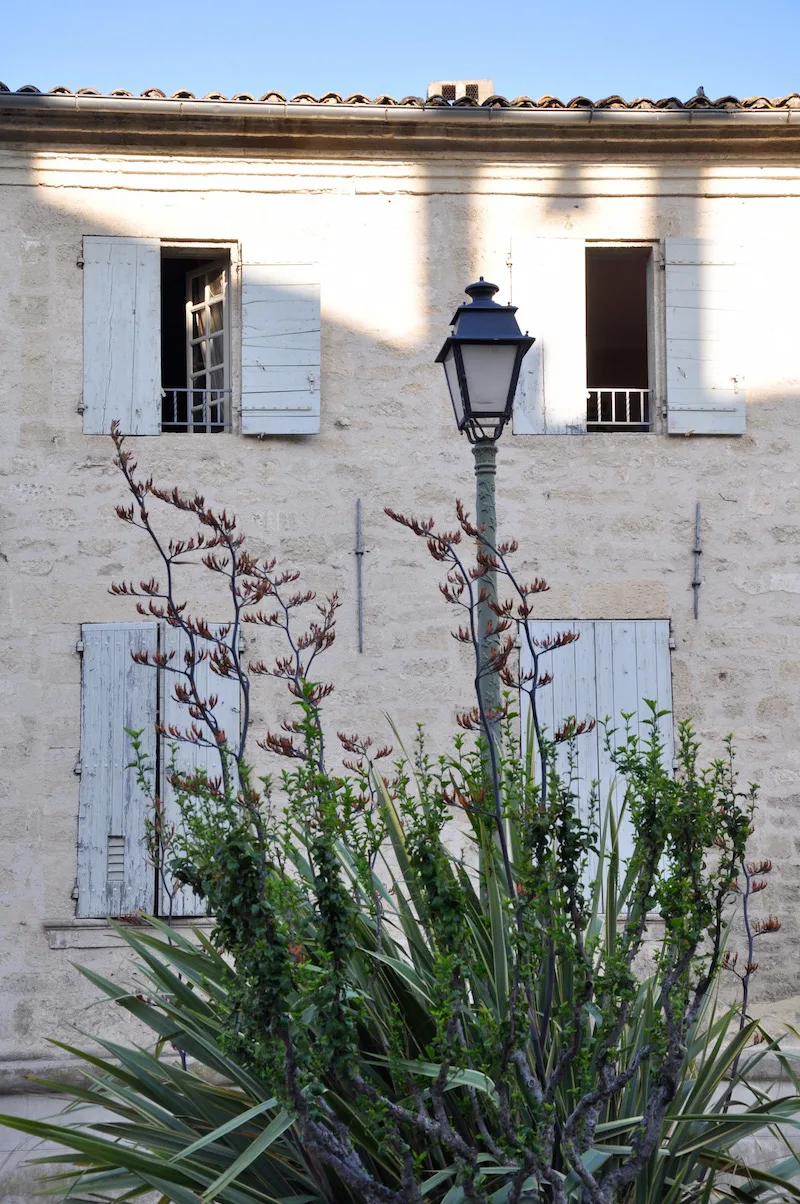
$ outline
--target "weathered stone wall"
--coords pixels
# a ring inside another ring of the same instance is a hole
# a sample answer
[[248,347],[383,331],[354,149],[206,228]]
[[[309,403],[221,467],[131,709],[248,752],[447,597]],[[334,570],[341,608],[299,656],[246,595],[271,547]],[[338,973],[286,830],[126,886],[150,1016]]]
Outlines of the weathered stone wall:
[[[383,516],[384,505],[450,519],[454,497],[472,499],[472,456],[455,431],[440,368],[432,364],[464,285],[480,273],[506,286],[509,239],[523,230],[613,240],[661,240],[668,235],[721,237],[744,244],[755,263],[747,288],[748,432],[743,437],[669,438],[665,434],[503,438],[499,451],[498,512],[503,531],[520,538],[522,567],[551,581],[539,613],[553,618],[671,618],[674,636],[674,695],[677,717],[692,716],[709,742],[735,731],[743,776],[760,781],[764,794],[754,847],[776,861],[768,901],[785,926],[760,952],[754,1005],[799,994],[800,861],[796,817],[800,801],[800,644],[799,348],[796,339],[796,264],[800,245],[800,170],[724,163],[636,164],[347,163],[25,152],[19,147],[0,154],[0,241],[2,440],[2,777],[0,1057],[13,1087],[16,1073],[49,1057],[45,1040],[103,1028],[107,1014],[71,966],[75,960],[117,976],[125,963],[99,932],[61,932],[74,916],[80,661],[74,650],[82,622],[134,619],[133,605],[107,594],[112,579],[151,574],[150,550],[112,514],[123,493],[107,439],[81,434],[81,237],[91,233],[238,240],[248,259],[319,261],[323,303],[322,430],[315,438],[164,436],[131,441],[145,471],[235,511],[256,550],[272,550],[319,591],[339,590],[344,603],[327,673],[340,683],[330,705],[331,727],[385,735],[384,711],[408,734],[422,721],[435,747],[447,744],[457,703],[469,700],[469,667],[436,588],[437,572],[419,544]],[[355,597],[355,502],[361,497],[364,516],[364,652],[357,652]],[[698,621],[691,614],[695,502],[702,505],[702,583]],[[258,686],[256,730],[286,710],[280,688]]]

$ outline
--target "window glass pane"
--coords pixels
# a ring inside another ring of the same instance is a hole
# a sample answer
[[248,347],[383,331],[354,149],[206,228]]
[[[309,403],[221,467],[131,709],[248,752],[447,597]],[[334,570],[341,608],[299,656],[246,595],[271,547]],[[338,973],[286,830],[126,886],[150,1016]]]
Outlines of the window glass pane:
[[224,390],[224,369],[219,368],[209,372],[209,388],[213,390]]
[[220,301],[211,305],[209,309],[209,317],[210,331],[214,334],[223,330],[223,303]]
[[210,348],[211,352],[210,359],[210,363],[212,367],[216,367],[222,364],[224,360],[224,347],[223,336],[220,335],[210,340]]
[[507,403],[517,350],[515,345],[467,345],[462,346],[463,362],[471,406],[474,414],[502,414]]
[[205,284],[204,277],[201,276],[192,278],[192,302],[195,304],[199,304],[204,300],[205,290]]
[[206,314],[203,308],[192,313],[192,330],[194,338],[200,337],[206,333]]
[[209,295],[213,297],[219,297],[223,294],[224,278],[224,270],[220,270],[209,277]]
[[206,364],[206,346],[204,340],[192,346],[192,369],[193,373],[198,373],[204,371]]

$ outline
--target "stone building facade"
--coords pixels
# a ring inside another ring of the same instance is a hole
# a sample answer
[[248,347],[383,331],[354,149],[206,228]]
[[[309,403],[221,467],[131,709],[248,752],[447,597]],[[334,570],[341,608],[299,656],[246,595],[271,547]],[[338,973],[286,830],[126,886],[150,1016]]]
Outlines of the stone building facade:
[[[469,666],[449,632],[434,565],[384,514],[384,506],[451,519],[454,498],[472,499],[472,456],[455,429],[441,371],[432,364],[466,284],[480,275],[495,280],[539,345],[528,359],[514,422],[499,444],[498,513],[502,531],[520,540],[520,569],[547,578],[540,619],[667,632],[674,715],[693,718],[711,748],[733,730],[743,777],[762,784],[754,850],[775,860],[770,903],[784,925],[761,959],[757,1005],[795,1021],[800,987],[796,945],[800,914],[800,744],[800,353],[796,320],[800,233],[800,97],[649,102],[464,99],[295,98],[100,95],[0,91],[0,287],[3,293],[2,373],[3,782],[0,1034],[0,1110],[47,1111],[48,1101],[30,1093],[24,1075],[64,1073],[61,1056],[46,1040],[102,1031],[109,1018],[73,963],[125,979],[125,964],[102,917],[81,908],[78,851],[83,627],[135,621],[133,604],[109,595],[110,582],[154,572],[151,550],[114,516],[124,491],[104,429],[122,414],[143,471],[235,511],[255,550],[271,551],[321,593],[337,589],[344,603],[327,673],[339,683],[330,705],[331,726],[385,735],[385,711],[404,732],[423,722],[436,749],[450,739],[456,705],[469,700]],[[253,306],[277,300],[272,332],[281,330],[283,296],[297,355],[284,363],[263,355]],[[357,646],[356,501],[363,515],[363,651]],[[278,685],[257,691],[255,730],[286,711]],[[215,290],[225,286],[224,333],[211,364]],[[28,1174],[10,1170],[2,1199],[28,1200]],[[693,588],[697,505],[700,509],[700,588]],[[159,279],[161,292],[135,294],[136,281]],[[197,390],[220,409],[190,412]],[[109,285],[110,262],[128,284]],[[211,620],[216,600],[200,596]]]

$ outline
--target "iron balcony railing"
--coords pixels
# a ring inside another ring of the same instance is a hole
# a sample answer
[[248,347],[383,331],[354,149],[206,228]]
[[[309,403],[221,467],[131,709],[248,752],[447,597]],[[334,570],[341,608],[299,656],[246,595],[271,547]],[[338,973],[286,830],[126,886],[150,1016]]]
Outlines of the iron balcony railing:
[[649,409],[649,390],[618,387],[594,388],[587,389],[587,430],[603,429],[638,430],[649,429],[650,422]]
[[162,388],[162,432],[169,433],[211,433],[229,430],[231,426],[231,389]]

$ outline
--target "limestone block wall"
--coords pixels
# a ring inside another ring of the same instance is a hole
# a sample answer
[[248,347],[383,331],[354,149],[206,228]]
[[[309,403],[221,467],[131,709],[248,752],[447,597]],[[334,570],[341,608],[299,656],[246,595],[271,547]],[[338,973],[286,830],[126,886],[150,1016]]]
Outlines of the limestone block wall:
[[[448,636],[451,617],[438,594],[438,571],[415,540],[384,517],[384,506],[452,520],[453,499],[473,497],[472,456],[455,431],[441,370],[432,364],[464,285],[481,274],[507,289],[509,245],[520,231],[653,243],[656,257],[665,236],[727,238],[746,247],[754,265],[746,284],[748,423],[744,437],[670,438],[662,430],[663,379],[653,434],[503,437],[499,450],[498,513],[503,532],[520,539],[520,568],[550,581],[539,612],[543,618],[670,618],[674,637],[673,690],[677,718],[692,716],[713,753],[726,732],[735,731],[743,776],[763,785],[754,852],[775,859],[769,902],[785,926],[761,951],[755,1005],[800,994],[796,944],[800,926],[799,749],[800,613],[800,356],[794,320],[800,221],[800,173],[795,168],[727,162],[527,163],[284,160],[31,151],[13,146],[0,153],[0,308],[5,316],[0,349],[2,514],[0,532],[3,721],[0,730],[2,790],[0,1057],[8,1088],[22,1087],[21,1072],[53,1058],[45,1039],[102,1031],[108,1016],[72,967],[75,961],[124,977],[126,963],[100,928],[73,925],[79,738],[80,661],[75,649],[82,622],[135,619],[132,604],[108,595],[111,580],[151,575],[149,548],[113,516],[123,492],[108,440],[81,432],[81,238],[88,233],[236,241],[254,258],[319,262],[322,297],[322,424],[318,437],[165,436],[132,440],[143,471],[236,512],[256,551],[272,551],[320,592],[339,591],[344,603],[326,673],[339,684],[329,706],[331,726],[386,736],[385,711],[406,734],[424,722],[433,748],[447,747],[457,706],[469,701],[469,665],[463,649]],[[356,650],[355,503],[363,506],[364,651]],[[256,691],[255,734],[287,711],[279,685],[267,683]],[[702,581],[698,620],[692,614],[694,515],[698,500],[702,511]]]

